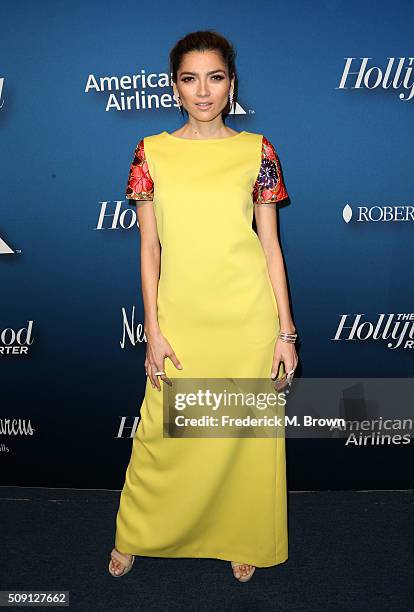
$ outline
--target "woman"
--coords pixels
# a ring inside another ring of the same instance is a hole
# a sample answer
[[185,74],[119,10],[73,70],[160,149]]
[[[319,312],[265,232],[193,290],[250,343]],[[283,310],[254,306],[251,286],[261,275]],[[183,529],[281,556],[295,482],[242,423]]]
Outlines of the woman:
[[[138,426],[120,500],[115,541],[108,571],[117,577],[129,572],[136,556],[216,558],[231,561],[234,576],[243,583],[250,579],[256,567],[268,567],[287,560],[285,437],[257,438],[164,438],[161,381],[168,384],[172,378],[276,378],[280,368],[292,376],[298,360],[294,344],[297,337],[290,313],[283,259],[278,241],[275,206],[287,196],[278,157],[271,143],[262,135],[228,128],[222,120],[236,102],[237,86],[234,49],[226,39],[211,30],[187,34],[170,52],[174,98],[188,113],[188,121],[174,133],[163,132],[140,139],[130,169],[126,197],[136,203],[141,239],[141,272],[147,346],[145,367],[148,378]],[[258,234],[252,229],[253,211]]]

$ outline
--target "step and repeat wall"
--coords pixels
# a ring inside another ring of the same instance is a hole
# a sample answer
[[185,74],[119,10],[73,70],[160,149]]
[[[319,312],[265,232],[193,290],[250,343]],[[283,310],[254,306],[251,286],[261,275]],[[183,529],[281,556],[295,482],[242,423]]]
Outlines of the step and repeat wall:
[[[128,172],[137,141],[147,135],[178,129],[184,123],[173,97],[167,55],[177,40],[193,30],[214,29],[235,44],[240,83],[238,106],[226,123],[234,129],[265,134],[278,151],[291,201],[277,209],[280,237],[286,263],[293,316],[299,336],[297,378],[375,378],[412,379],[414,372],[413,258],[414,180],[412,152],[414,107],[413,3],[406,1],[264,1],[256,5],[247,0],[228,6],[217,0],[204,4],[159,2],[155,4],[124,0],[120,3],[7,0],[0,5],[0,119],[1,142],[0,229],[0,366],[1,372],[0,451],[1,485],[121,489],[144,394],[146,338],[144,334],[136,208],[124,199]],[[287,439],[289,490],[340,489],[399,489],[413,487],[412,443],[345,444],[344,439]]]

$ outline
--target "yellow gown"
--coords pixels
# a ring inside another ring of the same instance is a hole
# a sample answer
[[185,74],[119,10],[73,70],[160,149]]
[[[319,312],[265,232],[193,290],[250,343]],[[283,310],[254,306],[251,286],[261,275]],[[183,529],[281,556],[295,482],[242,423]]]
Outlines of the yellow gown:
[[[245,131],[226,138],[195,140],[180,138],[164,131],[144,138],[138,143],[130,169],[126,194],[131,204],[153,206],[162,250],[157,302],[160,329],[171,345],[183,367],[179,371],[167,357],[163,366],[167,376],[191,378],[212,377],[269,378],[279,327],[278,309],[260,240],[252,227],[254,206],[269,203],[274,206],[287,197],[278,157],[272,145],[263,135]],[[257,438],[163,438],[163,393],[153,388],[147,379],[140,420],[134,439],[116,519],[115,545],[119,551],[137,556],[214,558],[266,567],[284,562],[288,556],[285,437]],[[278,375],[284,372],[282,363]]]

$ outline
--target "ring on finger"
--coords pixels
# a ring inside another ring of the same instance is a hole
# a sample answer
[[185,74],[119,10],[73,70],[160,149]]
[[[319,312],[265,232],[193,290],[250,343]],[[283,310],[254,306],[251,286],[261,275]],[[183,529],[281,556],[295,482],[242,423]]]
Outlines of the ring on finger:
[[294,376],[294,373],[295,369],[292,369],[292,370],[286,373],[286,378],[288,382],[291,382]]

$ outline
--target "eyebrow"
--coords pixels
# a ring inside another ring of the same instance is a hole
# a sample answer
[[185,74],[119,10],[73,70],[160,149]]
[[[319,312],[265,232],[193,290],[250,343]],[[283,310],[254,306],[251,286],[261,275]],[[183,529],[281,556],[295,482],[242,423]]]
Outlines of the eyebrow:
[[[226,72],[222,69],[216,69],[218,70],[214,70],[207,72],[207,75],[213,74],[218,72],[222,72],[224,73]],[[180,76],[187,74],[196,76],[199,73],[195,72],[185,71],[183,72],[182,72]]]

